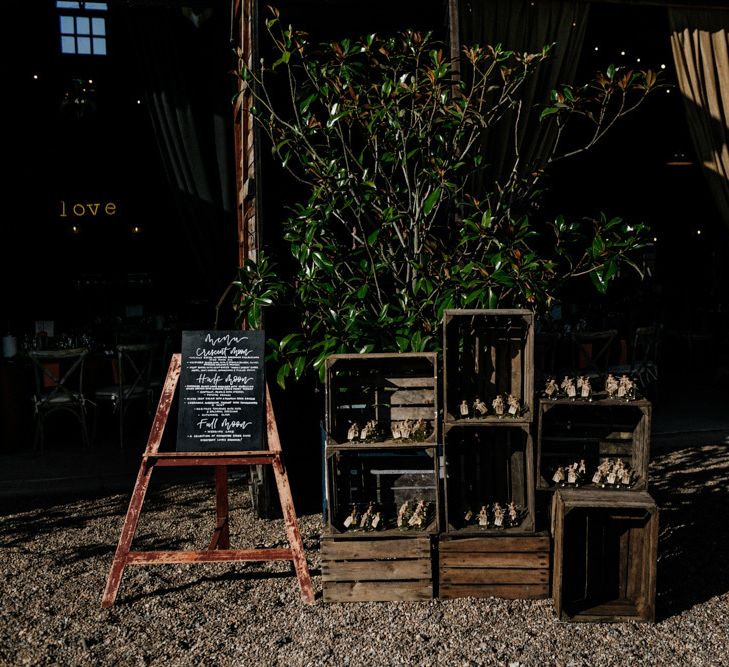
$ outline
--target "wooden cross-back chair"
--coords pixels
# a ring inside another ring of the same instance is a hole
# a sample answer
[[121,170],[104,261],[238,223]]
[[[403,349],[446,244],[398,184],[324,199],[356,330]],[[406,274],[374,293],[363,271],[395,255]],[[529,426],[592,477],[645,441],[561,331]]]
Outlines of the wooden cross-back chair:
[[124,422],[128,411],[133,403],[142,403],[151,421],[153,413],[154,390],[151,384],[153,365],[156,359],[157,344],[149,342],[141,343],[118,344],[115,348],[114,367],[115,383],[98,389],[94,394],[97,403],[109,403],[113,414],[117,415],[118,419],[120,448],[124,448]]
[[655,399],[658,379],[658,359],[662,327],[658,323],[647,326],[637,327],[634,332],[631,346],[629,363],[621,365],[610,366],[608,370],[614,374],[626,374],[637,383],[638,387],[642,394]]
[[73,415],[80,422],[83,445],[90,446],[87,423],[87,400],[84,394],[84,366],[88,351],[87,347],[63,350],[51,351],[32,351],[28,353],[34,372],[35,387],[33,396],[34,418],[34,447],[43,450],[45,443],[45,421],[52,414],[61,412]]
[[582,375],[592,378],[597,378],[605,375],[611,360],[612,344],[617,335],[617,329],[576,332],[572,334],[574,371]]

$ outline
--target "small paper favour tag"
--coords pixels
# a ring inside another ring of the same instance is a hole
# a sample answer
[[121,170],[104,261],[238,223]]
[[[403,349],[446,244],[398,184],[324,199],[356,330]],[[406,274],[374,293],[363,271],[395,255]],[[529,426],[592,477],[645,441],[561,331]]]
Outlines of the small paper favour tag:
[[576,388],[573,386],[569,386],[567,389],[567,395],[570,397],[576,397]]
[[351,515],[350,515],[345,519],[344,523],[344,527],[349,528],[352,523],[353,519]]
[[379,525],[380,519],[380,513],[376,514],[372,521],[371,525],[374,529],[375,528]]
[[510,405],[508,412],[510,413],[508,414],[515,415],[517,412],[517,407],[513,405],[511,407]]
[[496,516],[494,520],[494,525],[497,526],[502,526],[503,522],[503,518],[500,516]]
[[592,482],[598,485],[601,481],[601,473],[598,471],[596,471],[593,476],[592,478]]
[[584,384],[583,383],[581,390],[581,397],[584,398],[588,398],[590,393],[590,391],[589,387]]

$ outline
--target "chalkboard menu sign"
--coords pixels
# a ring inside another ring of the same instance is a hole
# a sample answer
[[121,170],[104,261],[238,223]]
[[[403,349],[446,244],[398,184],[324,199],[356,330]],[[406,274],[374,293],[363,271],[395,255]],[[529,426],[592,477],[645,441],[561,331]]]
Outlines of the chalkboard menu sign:
[[223,451],[244,451],[264,449],[265,413],[264,331],[183,331],[181,353],[182,362],[177,444],[177,451],[194,452]]

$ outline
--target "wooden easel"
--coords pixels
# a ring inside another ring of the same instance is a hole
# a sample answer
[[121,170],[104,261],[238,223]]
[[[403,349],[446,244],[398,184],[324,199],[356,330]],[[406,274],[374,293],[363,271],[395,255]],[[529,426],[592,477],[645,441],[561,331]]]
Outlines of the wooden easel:
[[[314,594],[285,467],[283,463],[281,445],[270,395],[266,386],[266,419],[268,450],[232,452],[160,452],[159,448],[181,371],[181,354],[173,354],[136,481],[102,599],[102,608],[114,605],[125,567],[134,565],[291,560],[295,569],[302,599],[306,604],[314,604]],[[207,549],[199,551],[132,551],[131,546],[153,470],[158,466],[167,467],[212,466],[215,470],[216,494],[216,526]],[[290,548],[230,549],[229,532],[228,487],[227,465],[272,465],[278,490]]]

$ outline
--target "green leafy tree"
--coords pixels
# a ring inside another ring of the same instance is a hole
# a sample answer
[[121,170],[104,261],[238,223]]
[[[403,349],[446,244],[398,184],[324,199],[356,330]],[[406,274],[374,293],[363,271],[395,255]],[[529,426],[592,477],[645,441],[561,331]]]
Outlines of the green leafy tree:
[[[511,114],[537,113],[543,122],[556,123],[556,140],[546,165],[585,151],[600,141],[619,119],[638,107],[658,85],[653,72],[608,70],[584,86],[563,86],[552,94],[551,104],[538,109],[522,109],[519,90],[550,55],[550,46],[537,53],[519,53],[496,46],[465,46],[463,74],[456,79],[443,51],[430,35],[407,31],[394,36],[374,35],[314,46],[304,34],[282,25],[275,9],[266,24],[276,53],[275,61],[240,71],[246,93],[254,96],[254,116],[269,139],[276,159],[303,186],[304,198],[293,202],[283,229],[297,268],[289,281],[280,278],[265,254],[240,269],[238,315],[257,327],[262,306],[286,301],[299,315],[300,325],[272,344],[272,357],[279,363],[278,381],[283,387],[289,375],[299,378],[312,369],[322,372],[324,358],[335,352],[438,350],[438,326],[446,308],[526,307],[542,313],[552,306],[566,282],[588,274],[598,291],[604,292],[624,263],[638,269],[633,257],[644,242],[646,229],[614,218],[572,220],[540,218],[538,205],[545,165],[521,165],[517,155],[506,182],[483,185],[489,165],[482,138]],[[584,125],[581,143],[566,146],[567,127],[575,121]]]

